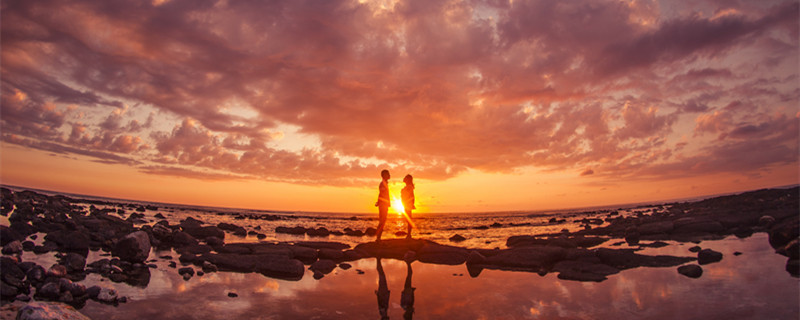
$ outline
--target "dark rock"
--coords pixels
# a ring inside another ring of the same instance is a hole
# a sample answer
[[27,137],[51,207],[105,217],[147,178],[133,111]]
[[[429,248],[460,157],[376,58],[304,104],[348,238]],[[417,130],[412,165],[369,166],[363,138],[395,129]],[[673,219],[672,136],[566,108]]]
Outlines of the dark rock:
[[789,259],[788,261],[787,259],[786,268],[785,266],[786,271],[790,273],[792,276],[796,277],[800,276],[800,260],[796,259]]
[[694,246],[688,249],[691,252],[698,252],[703,249],[699,246]]
[[791,240],[782,247],[776,248],[776,253],[789,257],[791,259],[796,259],[800,258],[800,238]]
[[323,227],[320,227],[316,229],[310,228],[306,230],[306,234],[310,236],[325,237],[329,236],[330,232],[327,228]]
[[234,292],[228,292],[227,296],[233,298],[238,297],[238,294]]
[[96,299],[101,290],[101,287],[94,285],[96,286],[94,286],[87,288],[86,292],[89,298],[92,299]]
[[695,260],[695,258],[687,257],[664,256],[666,255],[653,256],[636,254],[632,249],[617,249],[599,248],[594,250],[598,258],[605,264],[618,269],[626,269],[640,267],[667,267],[680,265]]
[[183,268],[179,268],[178,270],[178,274],[181,275],[187,274],[192,275],[196,274],[195,273],[194,269],[191,267],[185,267]]
[[96,297],[92,299],[100,302],[110,304],[116,302],[118,299],[118,295],[115,289],[111,288],[109,288],[101,287]]
[[197,228],[202,226],[203,222],[192,217],[189,217],[185,219],[180,221],[180,226],[183,228]]
[[217,254],[211,253],[206,253],[201,256],[201,261],[207,261],[214,264],[221,270],[225,271],[248,272],[257,272],[272,277],[290,280],[300,280],[305,272],[304,264],[299,260],[290,258],[285,255],[277,254],[244,254],[222,253]]
[[458,234],[456,234],[449,238],[450,241],[455,242],[461,242],[466,240],[466,238]]
[[45,278],[47,273],[45,269],[41,266],[39,265],[35,265],[27,272],[26,276],[27,280],[34,284],[43,281]]
[[49,276],[58,277],[58,278],[65,277],[67,274],[67,270],[65,266],[58,264],[54,264],[47,272],[48,277]]
[[341,250],[323,248],[318,250],[318,255],[319,259],[327,259],[337,261],[342,261],[344,258],[344,254]]
[[30,296],[29,296],[25,294],[19,294],[13,299],[15,300],[24,302],[28,302],[31,300]]
[[723,257],[723,254],[719,252],[709,249],[704,249],[698,252],[698,259],[697,259],[699,264],[702,265],[711,263],[721,261]]
[[365,257],[365,255],[360,251],[349,249],[351,250],[347,250],[343,251],[344,258],[341,260],[346,261],[354,261],[359,260]]
[[33,241],[28,240],[23,242],[22,241],[22,245],[23,251],[33,251],[36,245],[35,244]]
[[48,300],[57,300],[61,293],[60,285],[56,282],[48,282],[41,286],[36,292],[36,296],[43,299]]
[[158,213],[154,215],[154,218],[162,219],[166,219],[166,217],[162,214],[160,213]]
[[0,225],[0,245],[4,246],[9,243],[13,241],[20,241],[24,240],[24,236],[7,226]]
[[299,226],[295,227],[290,227],[278,226],[280,227],[276,227],[275,232],[278,233],[288,234],[301,235],[306,233],[306,229],[302,227]]
[[179,247],[198,244],[199,242],[197,239],[185,232],[181,231],[176,231],[172,233],[171,240],[172,246]]
[[669,245],[668,243],[660,241],[656,241],[651,243],[646,244],[640,243],[639,246],[642,247],[659,248],[664,247]]
[[347,270],[351,268],[353,266],[347,263],[340,263],[339,265],[339,269],[340,268],[344,270]]
[[21,254],[23,252],[23,248],[22,244],[19,240],[15,240],[10,242],[3,246],[2,250],[2,254],[11,255],[17,254]]
[[151,248],[150,240],[148,234],[142,231],[137,231],[127,235],[118,241],[112,252],[113,255],[118,257],[122,260],[132,262],[144,262],[149,256]]
[[223,230],[215,226],[209,226],[201,227],[203,226],[191,227],[183,227],[182,225],[183,231],[187,233],[193,237],[199,239],[204,239],[210,237],[216,237],[224,240],[225,234]]
[[673,221],[674,227],[673,233],[692,233],[699,232],[716,233],[724,231],[724,226],[720,222],[704,217],[683,217],[685,218],[680,218]]
[[455,265],[463,264],[466,261],[469,254],[466,249],[457,247],[442,245],[431,242],[426,242],[416,253],[417,260],[426,263],[438,264]]
[[375,228],[369,227],[364,231],[365,235],[370,236],[375,236],[377,234],[377,230]]
[[59,319],[82,320],[89,320],[90,318],[84,315],[71,306],[58,302],[47,302],[35,301],[27,304],[18,311],[16,319],[21,320],[44,320]]
[[337,265],[335,261],[325,259],[321,259],[311,264],[310,268],[309,269],[313,271],[318,271],[324,274],[327,274],[333,271]]
[[674,226],[673,221],[657,221],[659,222],[654,222],[642,224],[643,225],[638,226],[637,230],[639,234],[644,235],[654,234],[669,233],[673,230]]
[[202,270],[207,273],[215,272],[219,271],[218,270],[217,266],[212,263],[208,262],[209,261],[204,261],[202,265]]
[[683,275],[692,278],[698,278],[702,275],[703,271],[701,267],[698,265],[692,264],[690,265],[686,265],[678,267],[678,272]]
[[90,241],[89,237],[85,234],[79,231],[72,231],[60,230],[48,233],[44,239],[57,243],[59,248],[66,251],[76,252],[85,256],[88,254]]
[[387,258],[402,259],[406,252],[411,251],[417,251],[424,245],[430,241],[415,239],[388,239],[378,242],[372,242],[362,243],[356,246],[355,250],[364,253],[365,257],[376,257]]
[[265,234],[261,233],[257,233],[256,236],[259,239],[265,239],[267,236]]
[[224,241],[223,239],[212,236],[211,237],[205,238],[205,242],[210,246],[215,247],[224,245]]
[[6,282],[0,282],[0,296],[7,298],[9,297],[13,297],[17,295],[18,295],[18,288],[5,283]]
[[295,245],[317,249],[322,249],[324,248],[329,249],[342,250],[349,249],[350,245],[338,242],[314,241],[300,241],[295,243]]
[[468,256],[466,262],[468,265],[473,264],[482,264],[486,261],[486,257],[477,251],[473,250],[474,251],[470,251]]
[[513,248],[505,250],[501,250],[498,254],[486,258],[485,263],[487,265],[509,268],[516,270],[516,268],[531,271],[537,271],[543,268],[548,268],[565,257],[567,251],[564,248],[552,246],[529,246],[527,247]]
[[771,216],[767,215],[766,215],[759,217],[758,225],[762,227],[768,228],[772,226],[775,222],[775,218]]
[[62,264],[66,267],[68,273],[81,272],[84,270],[86,263],[86,258],[82,255],[75,253],[70,252],[66,254],[62,260]]
[[607,279],[606,276],[618,273],[620,270],[604,264],[580,260],[563,260],[556,263],[553,267],[553,271],[559,272],[558,278],[566,280],[587,281],[592,281],[599,282]]

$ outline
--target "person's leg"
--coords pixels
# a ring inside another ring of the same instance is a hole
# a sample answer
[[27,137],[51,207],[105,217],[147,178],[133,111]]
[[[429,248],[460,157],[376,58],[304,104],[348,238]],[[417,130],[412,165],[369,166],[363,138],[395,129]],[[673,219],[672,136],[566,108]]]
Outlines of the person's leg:
[[406,237],[407,239],[411,239],[412,238],[411,234],[412,230],[411,217],[411,210],[407,208],[405,217],[407,221],[407,235]]
[[376,233],[377,238],[376,241],[380,241],[381,237],[384,227],[388,214],[388,206],[379,206],[379,224],[377,228]]

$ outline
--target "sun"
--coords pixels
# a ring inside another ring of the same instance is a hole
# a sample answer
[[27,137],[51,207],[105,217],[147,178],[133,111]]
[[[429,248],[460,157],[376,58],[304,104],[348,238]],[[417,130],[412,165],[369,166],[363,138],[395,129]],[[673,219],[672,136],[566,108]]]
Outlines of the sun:
[[398,198],[393,198],[391,202],[392,207],[396,212],[398,216],[402,216],[405,211],[402,201]]

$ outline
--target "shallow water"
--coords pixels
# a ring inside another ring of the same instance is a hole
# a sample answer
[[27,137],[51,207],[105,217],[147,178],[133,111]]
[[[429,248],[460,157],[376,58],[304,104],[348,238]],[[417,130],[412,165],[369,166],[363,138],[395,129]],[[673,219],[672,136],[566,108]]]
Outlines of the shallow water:
[[[675,268],[642,268],[625,270],[600,283],[559,280],[554,272],[543,276],[534,273],[485,270],[476,278],[470,278],[465,265],[454,266],[436,265],[413,262],[411,282],[414,290],[413,317],[417,319],[751,319],[797,319],[800,306],[798,280],[784,271],[785,257],[773,253],[764,234],[757,234],[747,240],[730,237],[723,240],[702,242],[700,246],[722,252],[725,256],[721,262],[705,265],[702,278],[692,279],[678,274]],[[131,297],[128,302],[115,307],[89,301],[81,312],[95,319],[370,319],[380,318],[376,292],[379,278],[374,257],[353,262],[350,270],[337,269],[320,280],[314,280],[310,271],[299,281],[277,280],[253,273],[246,274],[222,272],[208,274],[185,281],[163,260],[152,270],[150,283],[145,289],[106,281],[101,284],[116,287],[122,295]],[[407,275],[406,263],[398,260],[381,259],[390,292],[388,314],[389,318],[402,319],[405,310],[401,307],[401,295]],[[690,256],[689,245],[673,244],[669,247],[642,250],[646,254],[668,254]],[[229,298],[227,292],[236,292],[239,297]],[[740,256],[733,256],[735,251],[743,252]],[[90,276],[87,282],[97,280]]]

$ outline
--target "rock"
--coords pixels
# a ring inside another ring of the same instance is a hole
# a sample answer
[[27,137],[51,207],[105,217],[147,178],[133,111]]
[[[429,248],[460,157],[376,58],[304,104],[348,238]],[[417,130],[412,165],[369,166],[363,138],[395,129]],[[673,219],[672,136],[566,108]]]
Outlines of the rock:
[[402,260],[409,263],[414,261],[416,258],[416,253],[415,251],[411,251],[409,250],[403,255]]
[[185,219],[180,221],[180,226],[183,228],[192,228],[201,227],[203,223],[203,222],[192,217],[189,217]]
[[309,269],[313,271],[318,271],[324,274],[327,274],[333,271],[337,265],[334,261],[325,259],[321,259],[311,264],[310,268]]
[[796,259],[789,259],[786,264],[785,270],[788,272],[793,276],[796,277],[800,276],[800,260]]
[[698,278],[702,275],[703,271],[701,267],[698,265],[692,264],[690,265],[686,265],[678,267],[678,272],[683,275],[692,278]]
[[701,265],[721,261],[723,257],[723,254],[719,252],[709,249],[704,249],[698,252],[698,263]]
[[221,270],[225,271],[248,272],[257,272],[272,277],[290,280],[300,280],[306,271],[302,261],[284,255],[276,254],[262,254],[208,253],[201,256],[202,261],[207,261],[214,264]]
[[199,242],[197,239],[185,232],[181,231],[176,231],[172,233],[171,239],[171,243],[176,247],[180,247],[199,244]]
[[558,278],[566,280],[585,281],[589,281],[600,282],[607,279],[606,276],[619,273],[619,269],[603,264],[589,261],[577,260],[563,260],[558,262],[554,265],[552,270],[559,272]]
[[206,238],[205,239],[206,244],[212,247],[215,247],[224,245],[224,240],[220,238],[213,236]]
[[505,250],[501,250],[498,254],[486,258],[485,265],[501,267],[500,269],[508,268],[519,269],[530,271],[538,271],[544,268],[548,268],[558,261],[562,260],[566,254],[566,249],[560,247],[550,246],[531,246],[527,247],[513,248]]
[[353,266],[347,263],[341,263],[337,266],[340,266],[338,267],[344,270],[347,270],[351,268]]
[[759,217],[758,225],[762,227],[768,228],[772,226],[775,222],[775,218],[771,216],[767,215],[766,215]]
[[21,254],[23,252],[23,248],[22,244],[19,240],[15,240],[6,244],[2,249],[2,254],[11,255],[17,254]]
[[100,293],[102,288],[96,285],[88,288],[87,288],[86,292],[89,298],[92,299],[96,299],[99,294]]
[[694,246],[688,249],[691,252],[698,252],[703,249],[699,246]]
[[238,297],[238,294],[234,292],[228,292],[227,296],[233,298]]
[[724,226],[720,222],[704,217],[683,217],[685,218],[680,218],[673,221],[674,227],[673,233],[701,233],[705,232],[710,233],[718,233],[724,231]]
[[118,298],[117,292],[113,288],[109,288],[101,287],[97,295],[94,299],[100,302],[107,303],[114,303]]
[[642,247],[659,248],[664,247],[669,245],[668,243],[660,241],[656,241],[651,243],[646,244],[640,243],[639,246]]
[[344,254],[341,250],[323,248],[318,250],[318,255],[319,259],[327,259],[331,260],[340,261],[344,259]]
[[183,277],[184,281],[186,281],[190,280],[193,276],[192,274],[185,273],[182,275],[182,279]]
[[61,291],[59,283],[55,282],[48,282],[41,286],[36,292],[36,296],[46,300],[57,300],[60,295]]
[[299,241],[294,243],[295,245],[312,248],[317,249],[321,249],[325,248],[327,249],[342,250],[349,249],[350,245],[339,242],[317,241]]
[[42,266],[38,265],[34,265],[27,273],[27,280],[34,284],[43,281],[47,273],[45,269]]
[[17,295],[18,295],[18,288],[14,286],[8,284],[4,282],[0,282],[0,296],[7,298],[9,297],[13,297]]
[[161,219],[166,219],[166,218],[162,213],[158,213],[154,215],[154,218]]
[[466,261],[469,254],[465,248],[442,245],[431,242],[426,242],[420,249],[416,251],[416,259],[422,262],[436,264],[457,265],[462,264]]
[[486,257],[481,254],[477,251],[473,250],[469,254],[466,261],[467,265],[476,264],[482,264],[486,261]]
[[49,276],[58,277],[64,277],[68,274],[66,267],[63,265],[58,264],[54,264],[47,272],[48,277]]
[[88,235],[78,231],[72,231],[60,230],[48,233],[45,239],[57,243],[59,248],[65,251],[69,251],[76,252],[85,256],[88,254],[90,241]]
[[797,238],[790,241],[782,247],[776,248],[776,253],[783,255],[792,259],[796,259],[800,258],[800,238]]
[[665,233],[669,233],[673,230],[674,226],[673,221],[661,221],[657,222],[646,223],[641,225],[637,228],[639,234],[644,235]]
[[377,232],[377,230],[376,229],[372,227],[368,227],[365,231],[365,235],[370,236],[375,236]]
[[20,309],[16,318],[18,320],[90,320],[90,318],[77,311],[72,307],[66,304],[57,302],[42,302],[36,301],[28,304]]
[[22,241],[22,245],[23,251],[33,251],[33,250],[35,247],[36,246],[34,242],[29,240],[27,240],[23,242]]
[[202,265],[202,270],[207,273],[213,272],[217,272],[218,270],[217,266],[212,263],[208,262],[209,261],[204,261]]
[[195,274],[195,272],[193,268],[191,267],[184,267],[178,269],[178,274],[181,275],[189,274],[191,276]]
[[28,302],[31,300],[30,296],[29,296],[25,294],[19,294],[13,299],[19,301]]
[[662,255],[656,256],[643,255],[637,254],[631,249],[619,249],[597,248],[595,253],[602,263],[618,269],[626,269],[640,267],[667,267],[680,265],[695,260],[695,258],[687,257],[679,257]]
[[298,226],[294,227],[290,227],[278,226],[275,230],[276,233],[292,234],[297,235],[302,235],[306,233],[306,229],[302,227]]
[[84,270],[86,263],[86,258],[79,254],[70,252],[66,254],[62,260],[62,264],[66,267],[68,273],[81,272]]
[[7,226],[0,225],[0,245],[4,246],[11,242],[16,241],[20,241],[24,240],[24,236],[19,233],[15,230]]
[[466,238],[458,234],[456,234],[449,238],[450,241],[455,242],[461,242],[466,240]]
[[112,252],[113,255],[118,257],[122,260],[130,262],[144,262],[149,256],[151,248],[150,240],[148,234],[143,231],[137,231],[127,235],[118,241]]
[[203,226],[191,227],[183,227],[183,223],[182,225],[183,231],[187,233],[193,237],[199,239],[204,239],[210,237],[216,237],[221,239],[225,239],[225,232],[218,227],[214,226],[209,226],[201,227]]

